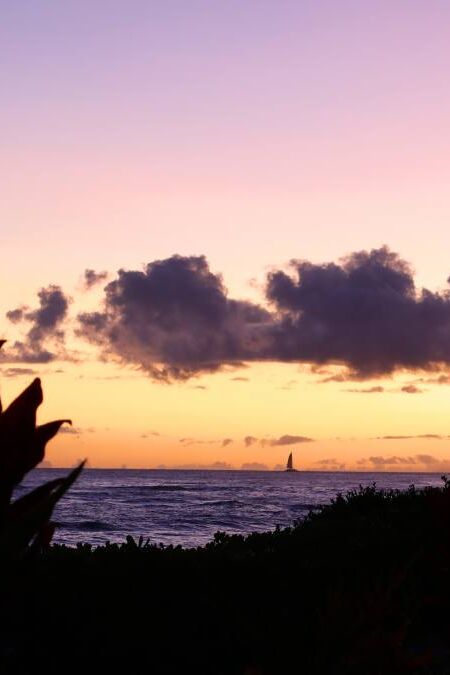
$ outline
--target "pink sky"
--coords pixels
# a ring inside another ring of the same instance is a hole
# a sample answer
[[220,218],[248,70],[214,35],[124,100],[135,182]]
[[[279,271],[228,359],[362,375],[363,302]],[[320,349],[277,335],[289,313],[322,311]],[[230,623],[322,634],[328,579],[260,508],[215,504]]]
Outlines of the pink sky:
[[[442,1],[316,2],[252,2],[68,0],[62,3],[38,0],[21,3],[2,3],[1,115],[3,139],[0,161],[1,314],[21,304],[35,305],[37,290],[52,283],[61,285],[74,299],[73,306],[99,303],[100,294],[81,298],[79,286],[83,269],[138,269],[141,264],[172,255],[206,255],[214,272],[221,272],[233,296],[259,298],[257,287],[270,267],[281,267],[292,257],[328,262],[356,250],[388,245],[415,266],[417,284],[442,289],[449,275],[450,163],[450,91],[448,84],[450,6]],[[233,462],[265,460],[260,449],[251,452],[242,445],[247,419],[253,420],[256,435],[296,432],[322,437],[323,450],[301,449],[311,463],[328,455],[327,439],[353,435],[351,414],[346,412],[343,430],[335,419],[319,425],[322,403],[348,409],[348,395],[322,384],[312,396],[304,375],[289,394],[290,417],[285,418],[285,403],[275,389],[298,375],[285,376],[284,367],[266,376],[256,367],[252,397],[273,378],[273,430],[266,428],[267,407],[257,408],[242,396],[239,421],[215,417],[214,396],[205,391],[219,440],[234,423],[240,444]],[[359,446],[350,452],[332,448],[337,458],[348,453],[351,461],[374,453],[364,445],[369,437],[409,427],[412,407],[428,411],[413,434],[427,433],[433,425],[446,435],[447,387],[432,392],[433,407],[423,402],[428,397],[393,394],[379,403],[360,402],[369,417],[375,404],[379,432],[368,422],[357,432]],[[135,416],[127,402],[123,421],[115,421],[115,440],[84,440],[97,463],[127,463],[122,436],[147,427],[143,409]],[[197,423],[180,422],[172,437],[206,436],[199,393],[176,385],[167,396],[167,409],[157,409],[160,418],[184,407],[188,399]],[[132,450],[135,464],[183,463],[178,445],[166,442]],[[81,392],[80,375],[89,380],[91,368],[106,368],[91,349],[88,365],[69,366],[64,385]],[[83,427],[106,427],[107,407],[95,414],[65,393],[67,407],[74,406]],[[226,453],[200,445],[185,448],[186,462],[223,459]],[[134,385],[126,369],[117,369],[131,401],[142,385],[157,399],[159,386],[147,382]],[[312,431],[304,430],[296,411],[303,396],[311,396]],[[80,451],[65,437],[62,452],[68,463]],[[24,381],[3,381],[2,390],[12,395]],[[110,461],[96,450],[106,443],[115,448]],[[230,401],[242,387],[221,383]],[[104,397],[120,397],[119,384],[109,384]],[[284,459],[284,454],[269,450],[269,465]],[[51,395],[56,396],[57,376],[49,372]],[[13,340],[12,326],[2,318],[2,330]],[[447,457],[442,443],[436,456]]]

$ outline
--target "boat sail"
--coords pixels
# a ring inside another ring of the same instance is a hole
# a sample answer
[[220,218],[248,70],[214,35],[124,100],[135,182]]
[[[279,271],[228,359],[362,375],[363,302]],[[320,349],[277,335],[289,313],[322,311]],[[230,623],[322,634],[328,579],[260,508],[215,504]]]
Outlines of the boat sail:
[[289,455],[286,467],[286,471],[291,472],[295,472],[296,470],[293,466],[293,458],[292,451]]

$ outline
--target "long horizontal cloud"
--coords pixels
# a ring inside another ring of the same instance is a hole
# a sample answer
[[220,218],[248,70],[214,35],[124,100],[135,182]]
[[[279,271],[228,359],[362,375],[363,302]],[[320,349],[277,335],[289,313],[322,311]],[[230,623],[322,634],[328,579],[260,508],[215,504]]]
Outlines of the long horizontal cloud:
[[428,466],[437,465],[441,463],[448,463],[448,460],[441,460],[431,455],[425,454],[415,454],[417,455],[401,457],[403,456],[372,456],[365,460],[360,460],[357,464],[364,464],[368,462],[373,466],[377,468],[382,467],[398,465],[413,465],[422,464]]
[[227,365],[235,366],[246,362],[270,360],[285,362],[309,363],[318,366],[329,363],[345,366],[356,380],[393,373],[397,369],[428,369],[450,366],[450,294],[415,289],[413,274],[409,265],[396,254],[384,247],[368,252],[355,252],[339,263],[315,264],[303,261],[292,261],[289,272],[274,270],[267,276],[266,299],[270,310],[257,304],[229,298],[221,276],[211,272],[205,258],[176,256],[150,263],[141,271],[119,271],[117,278],[106,286],[101,311],[79,315],[79,334],[101,347],[105,355],[140,367],[156,378],[167,380],[184,379],[203,372],[214,372]]
[[[78,314],[78,335],[99,346],[104,357],[140,368],[156,379],[168,381],[187,379],[199,374],[261,361],[309,363],[319,374],[324,363],[344,366],[346,375],[330,375],[334,378],[361,380],[390,374],[400,369],[437,371],[450,368],[450,292],[435,293],[415,287],[412,269],[398,255],[384,248],[353,253],[338,263],[317,264],[293,259],[288,270],[275,269],[267,275],[264,300],[261,304],[230,298],[221,276],[211,271],[205,256],[176,256],[151,262],[142,270],[120,270],[115,278],[105,286],[99,311]],[[68,299],[57,285],[40,290],[38,308],[17,307],[7,314],[11,322],[29,322],[30,326],[24,341],[13,344],[5,353],[4,359],[10,362],[41,363],[61,358]],[[85,283],[92,284],[104,279],[104,274],[88,270]],[[407,386],[404,393],[419,393],[419,388]],[[445,375],[438,382],[447,383],[449,376]]]
[[266,446],[284,446],[302,443],[306,443],[313,442],[313,439],[309,437],[296,435],[285,434],[278,438],[272,439],[261,439],[261,445]]

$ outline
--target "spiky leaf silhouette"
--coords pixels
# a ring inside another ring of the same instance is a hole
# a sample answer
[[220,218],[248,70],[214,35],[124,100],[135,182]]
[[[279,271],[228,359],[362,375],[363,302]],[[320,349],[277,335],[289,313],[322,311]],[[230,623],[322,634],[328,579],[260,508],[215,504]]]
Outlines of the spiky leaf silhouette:
[[[0,550],[13,555],[24,551],[30,543],[41,535],[42,541],[48,540],[50,530],[48,526],[55,505],[77,478],[84,465],[84,461],[67,476],[49,482],[11,503],[14,488],[19,484],[27,473],[34,468],[44,459],[46,445],[58,432],[62,424],[72,422],[68,419],[60,419],[36,427],[36,412],[43,399],[41,381],[37,378],[3,411],[0,403]],[[0,347],[5,342],[0,340]]]

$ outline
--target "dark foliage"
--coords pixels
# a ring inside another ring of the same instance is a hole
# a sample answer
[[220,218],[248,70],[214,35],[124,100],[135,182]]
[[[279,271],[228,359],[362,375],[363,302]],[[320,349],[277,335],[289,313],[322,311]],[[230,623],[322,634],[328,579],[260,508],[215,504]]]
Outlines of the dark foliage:
[[55,545],[32,560],[21,560],[1,583],[2,627],[0,653],[0,671],[14,675],[29,673],[152,673],[156,675],[187,673],[227,675],[356,674],[450,673],[450,623],[448,610],[450,597],[450,483],[445,480],[443,488],[387,492],[370,487],[339,497],[291,528],[245,537],[217,533],[213,542],[203,548],[187,550],[177,547],[162,547],[129,537],[126,543],[95,548],[81,544],[75,549]]
[[[35,468],[44,458],[46,445],[58,432],[62,424],[71,420],[57,420],[40,426],[36,426],[36,412],[43,399],[41,384],[39,379],[35,379],[3,412],[0,400],[0,562],[5,563],[9,560],[16,560],[31,550],[36,551],[50,543],[53,531],[53,525],[50,520],[54,506],[76,479],[82,469],[82,464],[65,477],[50,481],[11,503],[14,489],[28,472]],[[5,342],[0,339],[0,348]]]

